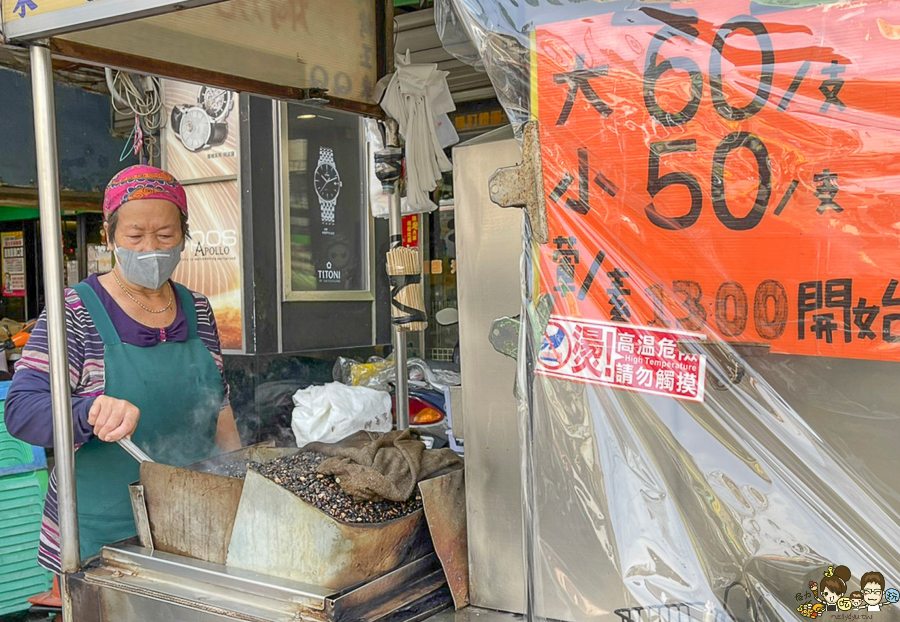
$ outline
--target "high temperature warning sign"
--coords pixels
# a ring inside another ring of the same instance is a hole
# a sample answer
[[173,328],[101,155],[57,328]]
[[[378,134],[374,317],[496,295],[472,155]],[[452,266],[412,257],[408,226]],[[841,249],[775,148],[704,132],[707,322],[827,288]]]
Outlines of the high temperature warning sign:
[[702,339],[701,335],[651,329],[608,322],[589,321],[553,316],[550,320],[538,354],[537,374],[552,377],[699,402],[703,401],[706,360],[704,356],[684,352],[679,349],[679,340]]

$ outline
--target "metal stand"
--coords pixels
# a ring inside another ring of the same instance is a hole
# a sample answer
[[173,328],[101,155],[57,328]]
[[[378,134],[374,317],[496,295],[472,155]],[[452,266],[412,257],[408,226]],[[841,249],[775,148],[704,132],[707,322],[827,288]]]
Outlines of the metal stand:
[[[397,325],[393,325],[393,336],[396,379],[395,399],[398,430],[404,430],[409,428],[409,403],[406,338]],[[383,179],[383,187],[390,197],[389,211],[390,215],[390,245],[391,249],[402,247],[402,220],[400,192],[395,180]],[[388,119],[385,123],[386,132],[385,143],[386,148],[397,148],[400,144],[398,124],[394,119]]]
[[80,559],[74,469],[73,429],[65,315],[61,223],[58,172],[56,124],[51,53],[46,44],[42,42],[30,46],[40,222],[46,305],[51,393],[53,413],[54,449],[57,475],[62,578],[60,587],[63,604],[63,620],[72,620],[72,607],[65,574],[79,571]]

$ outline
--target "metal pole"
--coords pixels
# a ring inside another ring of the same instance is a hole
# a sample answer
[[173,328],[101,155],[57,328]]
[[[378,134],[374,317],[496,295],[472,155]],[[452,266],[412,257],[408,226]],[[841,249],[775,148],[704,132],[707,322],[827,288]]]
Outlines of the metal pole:
[[[40,223],[49,350],[50,379],[53,414],[54,448],[57,481],[62,573],[76,573],[80,567],[80,558],[74,468],[73,428],[65,318],[61,223],[58,172],[56,124],[51,53],[46,43],[42,42],[30,46]],[[63,620],[72,620],[71,603],[66,587],[68,582],[63,581]]]
[[[397,430],[404,430],[409,428],[409,401],[406,336],[400,331],[398,326],[393,325],[393,334],[396,380],[395,400],[396,404]],[[400,189],[396,185],[389,196],[390,248],[397,248],[402,247],[402,219]],[[394,119],[388,119],[385,123],[386,130],[385,147],[396,147],[400,144],[398,124]]]
[[87,230],[88,226],[87,219],[87,214],[82,213],[76,216],[77,229],[76,230],[76,254],[78,265],[78,281],[84,280],[88,276],[87,265],[88,256],[87,247]]

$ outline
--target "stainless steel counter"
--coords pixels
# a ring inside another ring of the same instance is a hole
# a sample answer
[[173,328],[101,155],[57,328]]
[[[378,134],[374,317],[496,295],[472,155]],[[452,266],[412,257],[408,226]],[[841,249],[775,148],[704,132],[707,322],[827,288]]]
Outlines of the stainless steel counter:
[[425,622],[511,622],[525,620],[522,615],[474,607],[467,607],[457,611],[447,610],[429,618]]
[[248,622],[334,622],[340,620],[374,620],[390,614],[392,620],[421,620],[452,605],[450,592],[438,559],[434,554],[420,558],[374,580],[341,592],[143,548],[126,542],[104,547],[100,556],[81,573],[70,575],[73,597],[74,618],[80,622],[140,622],[147,619],[162,622],[210,622],[232,620]]

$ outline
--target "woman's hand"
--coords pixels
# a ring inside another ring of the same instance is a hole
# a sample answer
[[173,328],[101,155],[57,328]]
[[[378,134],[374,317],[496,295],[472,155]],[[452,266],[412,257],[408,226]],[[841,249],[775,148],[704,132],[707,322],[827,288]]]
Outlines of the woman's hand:
[[136,429],[140,416],[140,410],[134,405],[127,401],[104,395],[100,395],[94,402],[89,412],[88,423],[93,427],[94,435],[104,442],[115,442],[132,434]]

